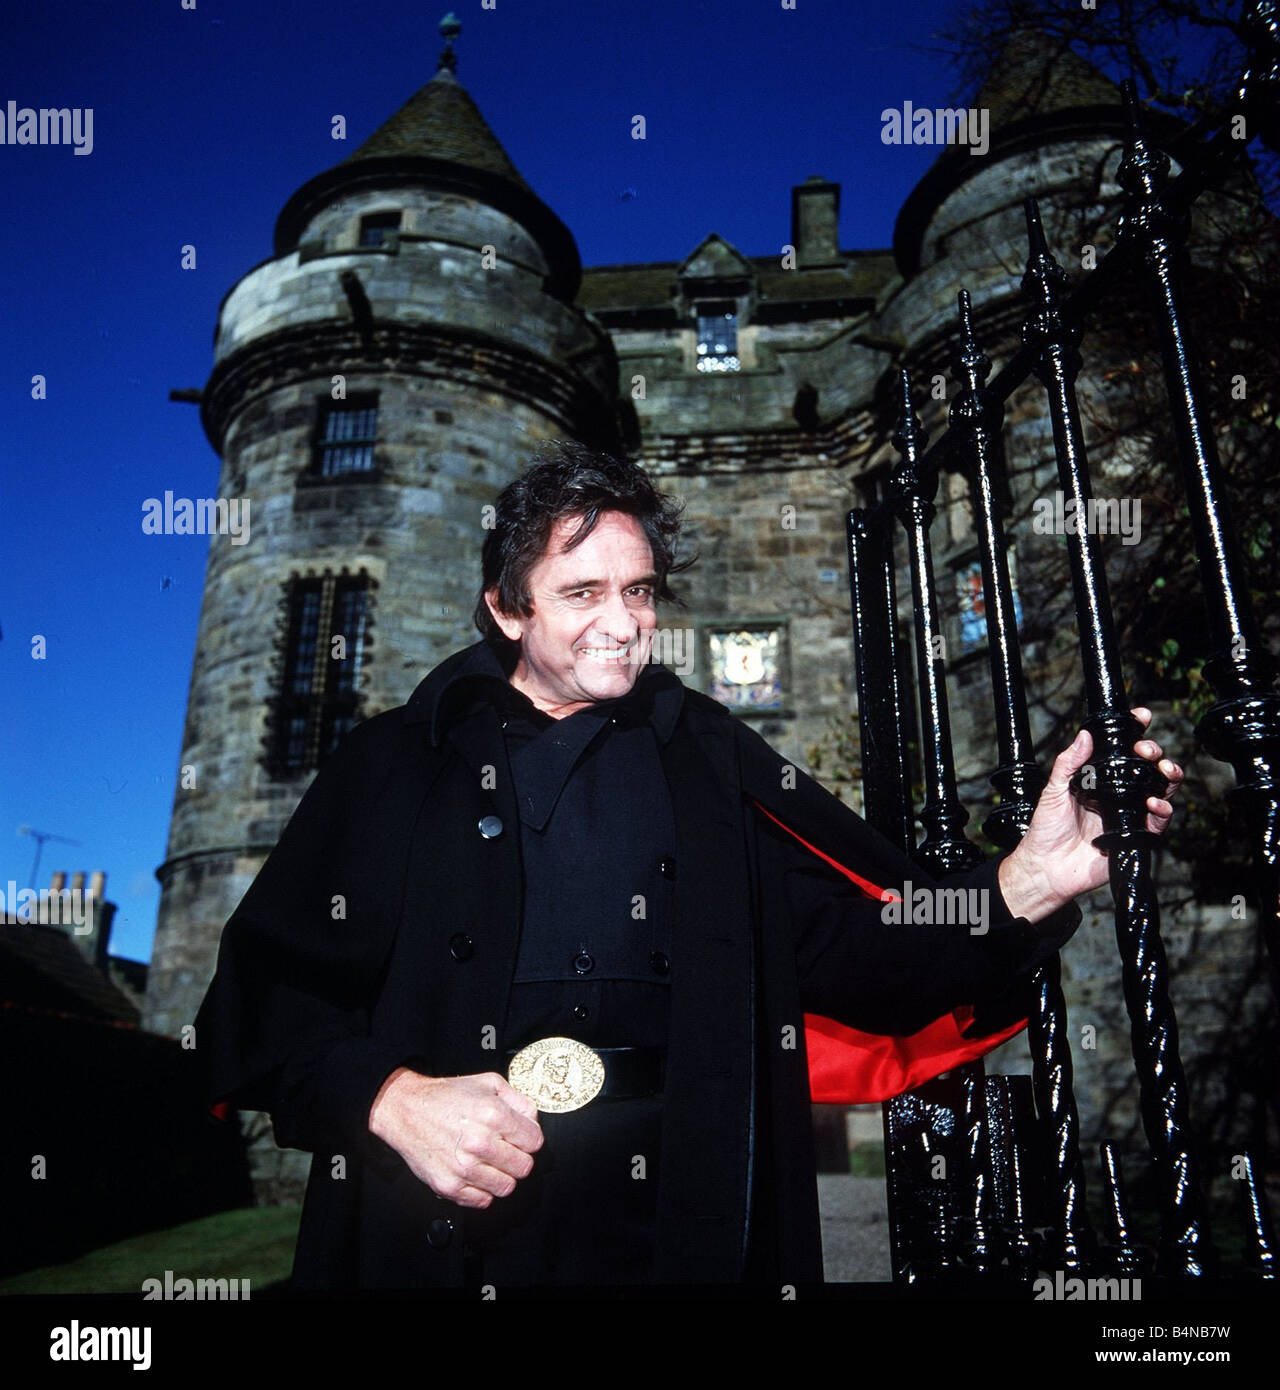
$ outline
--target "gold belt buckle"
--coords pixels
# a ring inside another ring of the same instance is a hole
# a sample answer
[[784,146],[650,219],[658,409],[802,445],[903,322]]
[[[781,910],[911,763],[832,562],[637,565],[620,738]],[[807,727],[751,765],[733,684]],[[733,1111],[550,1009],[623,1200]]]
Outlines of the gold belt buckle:
[[574,1111],[585,1106],[598,1095],[604,1085],[605,1071],[603,1059],[590,1047],[570,1038],[555,1036],[533,1042],[516,1053],[509,1063],[508,1080],[510,1085],[534,1101],[539,1111],[559,1113]]

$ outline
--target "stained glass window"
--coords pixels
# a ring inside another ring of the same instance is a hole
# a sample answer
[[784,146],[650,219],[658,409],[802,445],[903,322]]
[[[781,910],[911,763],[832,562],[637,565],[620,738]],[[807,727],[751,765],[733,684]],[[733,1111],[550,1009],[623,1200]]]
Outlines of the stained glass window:
[[[980,560],[974,558],[956,570],[957,590],[959,604],[961,652],[967,652],[987,643],[986,609]],[[1007,553],[1014,608],[1015,624],[1020,628],[1022,621],[1022,611],[1017,588],[1015,555],[1011,547]]]

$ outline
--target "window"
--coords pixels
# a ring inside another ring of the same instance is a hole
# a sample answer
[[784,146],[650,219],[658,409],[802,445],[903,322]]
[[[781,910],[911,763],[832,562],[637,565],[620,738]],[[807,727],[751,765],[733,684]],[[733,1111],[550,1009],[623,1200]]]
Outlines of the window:
[[318,433],[313,461],[313,474],[322,477],[334,477],[358,473],[368,473],[374,471],[374,448],[377,430],[377,395],[365,395],[338,402],[322,400]]
[[[960,621],[960,649],[962,654],[985,646],[987,642],[986,608],[980,559],[974,558],[956,569],[956,579]],[[1013,602],[1015,627],[1021,627],[1023,616],[1017,585],[1016,558],[1013,548],[1009,546],[1006,551]]]
[[736,305],[733,301],[701,302],[696,307],[697,345],[697,370],[704,372],[723,372],[740,370],[740,363],[737,353],[737,322]]
[[279,693],[273,713],[269,763],[278,775],[296,774],[318,767],[357,720],[358,682],[368,645],[370,578],[366,575],[325,575],[291,580],[287,594],[288,615]]
[[388,233],[400,231],[402,213],[398,211],[369,214],[362,217],[360,224],[359,246],[363,248],[378,247],[388,244]]

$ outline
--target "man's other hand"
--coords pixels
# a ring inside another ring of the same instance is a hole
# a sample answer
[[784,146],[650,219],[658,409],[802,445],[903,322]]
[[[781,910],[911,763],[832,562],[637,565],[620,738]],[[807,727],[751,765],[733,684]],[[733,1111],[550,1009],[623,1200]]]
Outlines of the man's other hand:
[[544,1142],[535,1104],[495,1072],[435,1079],[403,1066],[388,1076],[370,1110],[369,1130],[400,1154],[412,1172],[439,1196],[468,1208],[488,1208],[496,1197],[507,1197],[533,1169],[533,1156]]
[[[1069,787],[1071,776],[1088,762],[1093,752],[1092,734],[1082,729],[1073,744],[1058,755],[1048,782],[1039,799],[1027,832],[1013,853],[1000,863],[998,884],[1011,913],[1035,923],[1080,894],[1107,884],[1109,876],[1107,855],[1092,844],[1104,829],[1099,814],[1080,805]],[[1147,829],[1156,836],[1165,832],[1174,811],[1170,799],[1183,779],[1183,768],[1164,756],[1161,746],[1148,737],[1134,743],[1134,753],[1155,764],[1166,779],[1163,797],[1147,797]],[[1144,729],[1152,722],[1152,711],[1138,706],[1130,711]]]

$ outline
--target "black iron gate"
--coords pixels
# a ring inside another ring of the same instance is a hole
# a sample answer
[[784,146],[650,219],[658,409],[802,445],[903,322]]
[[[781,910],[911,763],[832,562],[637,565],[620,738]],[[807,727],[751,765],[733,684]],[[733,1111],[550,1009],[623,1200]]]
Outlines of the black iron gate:
[[[1001,798],[982,828],[994,845],[1011,849],[1025,833],[1045,778],[1034,759],[1019,639],[993,469],[1006,401],[1034,375],[1046,394],[1061,492],[1078,517],[1087,517],[1092,488],[1076,394],[1081,326],[1120,276],[1141,276],[1150,291],[1213,653],[1204,671],[1217,700],[1196,729],[1206,750],[1235,769],[1234,797],[1247,814],[1262,887],[1257,909],[1275,986],[1280,980],[1280,708],[1273,664],[1259,637],[1223,491],[1220,463],[1184,335],[1178,275],[1186,211],[1242,148],[1229,118],[1170,181],[1168,158],[1144,135],[1134,86],[1124,84],[1130,132],[1117,179],[1127,195],[1115,247],[1069,298],[1033,198],[1025,201],[1029,249],[1023,284],[1027,305],[1021,348],[994,378],[976,337],[969,296],[961,290],[950,426],[931,450],[913,409],[909,376],[901,372],[896,465],[881,499],[847,517],[854,632],[867,820],[939,877],[970,867],[983,855],[962,832],[968,816],[957,793],[929,533],[940,469],[955,470],[968,480],[980,552],[999,761],[989,780]],[[885,1105],[886,1157],[894,1278],[907,1283],[998,1279],[1025,1283],[1037,1269],[1116,1276],[1145,1271],[1149,1263],[1133,1238],[1117,1150],[1103,1143],[1100,1158],[1110,1229],[1095,1236],[1084,1203],[1084,1176],[1065,1006],[1057,960],[1037,973],[1028,1032],[1032,1076],[987,1077],[980,1062],[969,1065]],[[1097,536],[1084,524],[1066,536],[1084,679],[1084,725],[1094,738],[1091,785],[1072,789],[1100,814],[1115,909],[1115,926],[1143,1123],[1158,1182],[1162,1222],[1153,1275],[1197,1279],[1213,1269],[1151,863],[1145,799],[1165,790],[1160,772],[1131,751],[1143,728],[1132,715]],[[894,543],[899,525],[905,530],[911,580],[916,682],[919,691],[924,840],[916,846],[905,737],[906,693],[897,636]],[[1234,111],[1253,131],[1280,111],[1280,53],[1275,0],[1259,0],[1250,14],[1255,43]],[[1275,1245],[1253,1157],[1244,1156],[1245,1274],[1275,1278]]]

